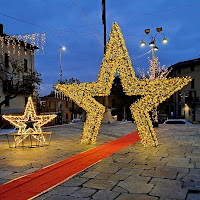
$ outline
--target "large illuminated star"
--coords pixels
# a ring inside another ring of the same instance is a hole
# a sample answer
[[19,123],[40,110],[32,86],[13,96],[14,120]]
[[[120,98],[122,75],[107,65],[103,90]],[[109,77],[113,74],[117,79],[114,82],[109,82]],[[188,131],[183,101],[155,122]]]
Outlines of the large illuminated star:
[[44,138],[42,134],[41,125],[42,127],[45,123],[46,124],[57,116],[58,115],[36,115],[36,114],[33,103],[31,96],[30,98],[29,96],[28,101],[25,110],[24,115],[20,116],[7,115],[3,115],[2,117],[7,120],[17,128],[18,128],[18,132],[17,132],[19,136],[18,137],[16,136],[15,146],[17,146],[17,145],[28,137],[29,134],[31,134],[38,140],[44,142]]
[[109,96],[116,71],[119,73],[124,92],[129,96],[136,95],[141,95],[142,97],[137,102],[132,104],[131,109],[133,117],[136,123],[141,141],[144,146],[157,146],[158,142],[148,112],[159,105],[159,104],[186,85],[191,81],[191,77],[166,79],[166,78],[158,80],[140,80],[136,78],[124,41],[120,28],[116,23],[114,23],[112,29],[106,51],[103,60],[97,82],[91,83],[71,84],[61,85],[59,84],[55,87],[64,93],[74,101],[87,112],[87,116],[82,135],[81,142],[84,143],[95,143],[103,116],[106,108],[94,99],[94,96]]

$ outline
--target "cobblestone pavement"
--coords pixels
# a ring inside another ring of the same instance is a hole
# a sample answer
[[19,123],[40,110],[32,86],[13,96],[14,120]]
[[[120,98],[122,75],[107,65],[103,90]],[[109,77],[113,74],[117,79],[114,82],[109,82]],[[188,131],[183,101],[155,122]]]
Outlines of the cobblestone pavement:
[[[160,125],[156,130],[160,145],[159,147],[143,148],[139,141],[137,143],[125,148],[82,172],[62,184],[35,198],[35,200],[58,200],[63,199],[70,200],[86,200],[91,199],[110,200],[114,199],[119,200],[168,200],[179,199],[196,200],[200,198],[200,125],[187,126],[185,125]],[[1,154],[0,155],[0,181],[3,183],[45,166],[64,159],[83,151],[113,140],[136,130],[135,126],[132,122],[124,123],[117,122],[113,124],[102,124],[96,145],[80,145],[78,141],[81,133],[83,124],[71,124],[58,127],[46,128],[45,131],[53,131],[53,138],[50,146],[39,148],[9,149],[5,137],[1,136],[0,141]]]

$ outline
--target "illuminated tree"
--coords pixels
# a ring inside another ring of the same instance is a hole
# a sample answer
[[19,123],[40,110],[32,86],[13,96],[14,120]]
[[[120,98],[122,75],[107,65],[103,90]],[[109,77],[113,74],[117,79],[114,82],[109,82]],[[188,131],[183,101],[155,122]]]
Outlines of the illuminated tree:
[[[159,61],[158,63],[158,57],[155,57],[152,61],[149,57],[150,68],[149,66],[149,71],[147,71],[148,77],[145,75],[144,69],[142,72],[138,69],[141,77],[143,78],[141,79],[147,80],[145,79],[153,80],[165,78],[167,78],[167,77],[171,71],[173,69],[165,68],[164,64],[161,68],[160,63]],[[158,123],[158,113],[156,108],[155,107],[152,111],[152,119],[154,123]]]

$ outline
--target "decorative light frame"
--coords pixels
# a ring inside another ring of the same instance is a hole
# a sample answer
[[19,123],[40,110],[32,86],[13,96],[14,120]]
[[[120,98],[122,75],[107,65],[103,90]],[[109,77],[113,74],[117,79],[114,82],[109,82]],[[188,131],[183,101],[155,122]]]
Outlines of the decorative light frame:
[[[1,116],[8,121],[17,128],[18,128],[18,131],[16,135],[15,133],[14,140],[14,145],[12,146],[16,147],[17,146],[22,142],[30,135],[43,144],[45,144],[46,140],[43,134],[41,127],[42,126],[46,124],[58,116],[56,115],[36,115],[36,114],[33,102],[31,97],[29,97],[26,106],[25,110],[24,115],[20,116],[6,115]],[[27,124],[26,123],[30,120],[34,123],[33,126],[33,128],[27,128]]]
[[157,80],[139,80],[135,75],[124,41],[120,28],[117,23],[113,23],[112,29],[107,47],[100,70],[97,81],[92,83],[68,84],[59,84],[54,86],[75,102],[87,112],[87,117],[84,126],[81,139],[81,143],[95,143],[105,110],[104,106],[95,100],[94,96],[108,96],[112,87],[113,81],[115,77],[116,69],[120,77],[124,92],[129,96],[136,95],[142,95],[141,99],[132,104],[130,108],[134,119],[137,126],[142,144],[146,147],[158,145],[158,141],[148,112],[159,105],[162,102],[168,98],[174,93],[182,88],[192,80],[191,77],[179,78],[164,78]]

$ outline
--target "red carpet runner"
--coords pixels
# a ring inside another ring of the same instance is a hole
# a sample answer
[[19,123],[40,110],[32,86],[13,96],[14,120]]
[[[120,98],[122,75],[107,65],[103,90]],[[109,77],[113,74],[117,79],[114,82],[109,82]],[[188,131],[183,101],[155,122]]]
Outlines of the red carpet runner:
[[23,177],[4,184],[0,186],[0,200],[23,200],[27,199],[32,198],[52,188],[91,166],[105,158],[122,149],[123,148],[135,143],[140,140],[137,131],[123,137],[108,143],[102,145],[92,149],[69,158],[64,160],[42,169],[29,174]]

